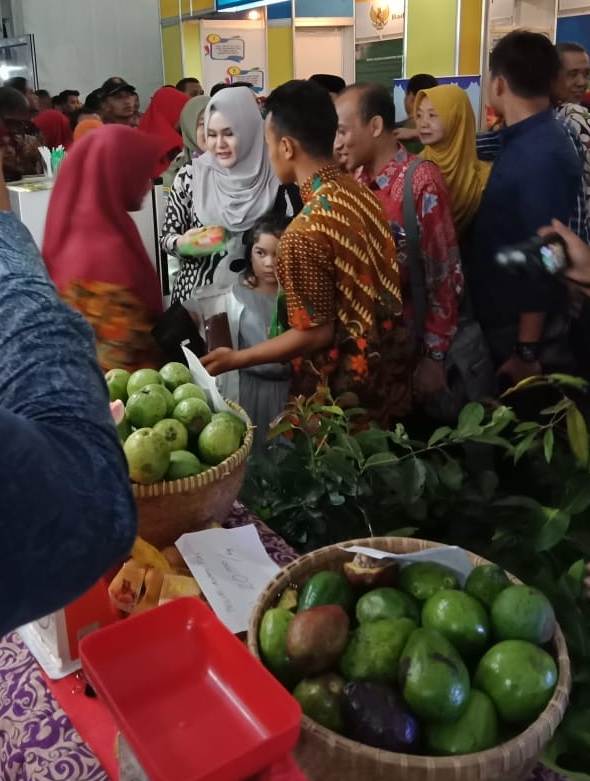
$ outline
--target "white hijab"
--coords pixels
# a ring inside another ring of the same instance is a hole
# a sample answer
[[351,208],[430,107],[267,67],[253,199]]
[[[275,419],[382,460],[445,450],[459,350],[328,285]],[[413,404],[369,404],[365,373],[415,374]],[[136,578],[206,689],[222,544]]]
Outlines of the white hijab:
[[273,208],[280,184],[273,171],[268,157],[264,134],[264,123],[252,91],[247,86],[223,89],[210,101],[205,114],[205,132],[207,133],[212,113],[219,112],[225,117],[237,138],[237,160],[235,165],[229,169],[221,166],[214,155],[208,152],[193,160],[193,192],[196,215],[204,226],[221,226],[234,233],[241,233],[251,229],[257,219]]

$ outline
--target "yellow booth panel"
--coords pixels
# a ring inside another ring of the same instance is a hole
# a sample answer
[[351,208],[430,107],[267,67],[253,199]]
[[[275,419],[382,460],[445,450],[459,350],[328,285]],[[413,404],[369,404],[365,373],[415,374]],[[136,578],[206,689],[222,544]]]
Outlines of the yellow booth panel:
[[408,0],[406,9],[407,17],[407,52],[406,73],[408,78],[417,73],[430,73],[436,76],[454,75],[455,69],[455,53],[457,10],[457,0]]
[[181,39],[180,26],[177,24],[161,28],[162,38],[162,44],[164,67],[164,79],[166,84],[174,85],[183,77],[182,66]]
[[182,26],[184,45],[185,75],[197,78],[202,80],[202,70],[200,50],[200,26],[198,21],[185,21]]
[[179,11],[179,4],[178,0],[160,0],[160,15],[162,19],[165,19],[174,17],[178,17]]
[[481,69],[481,36],[482,14],[482,0],[462,0],[461,7],[461,30],[459,60],[459,73],[466,75],[479,74]]
[[291,26],[275,26],[270,25],[267,30],[268,64],[270,89],[277,87],[293,78],[293,35]]

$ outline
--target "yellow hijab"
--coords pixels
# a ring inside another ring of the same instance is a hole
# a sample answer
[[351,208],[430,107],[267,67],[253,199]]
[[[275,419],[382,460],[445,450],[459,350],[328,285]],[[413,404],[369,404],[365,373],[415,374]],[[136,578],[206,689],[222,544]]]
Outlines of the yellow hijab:
[[462,233],[468,226],[477,212],[491,169],[491,164],[479,161],[476,150],[476,128],[474,115],[469,98],[464,90],[455,85],[443,85],[418,92],[415,103],[415,114],[425,96],[429,99],[444,125],[446,131],[444,139],[432,146],[427,145],[422,153],[422,158],[438,165],[445,179],[451,195],[453,215],[458,232]]

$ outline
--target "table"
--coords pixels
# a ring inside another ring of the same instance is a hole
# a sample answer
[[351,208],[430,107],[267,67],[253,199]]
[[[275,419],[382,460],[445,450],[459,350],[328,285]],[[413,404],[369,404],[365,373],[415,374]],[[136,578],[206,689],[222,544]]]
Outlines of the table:
[[[91,750],[81,739],[68,717],[48,689],[39,666],[17,634],[12,633],[0,640],[0,781],[110,781],[108,776]],[[269,554],[281,566],[290,562],[297,555],[285,542],[237,502],[225,526],[233,527],[254,523]],[[567,781],[539,765],[529,781]]]

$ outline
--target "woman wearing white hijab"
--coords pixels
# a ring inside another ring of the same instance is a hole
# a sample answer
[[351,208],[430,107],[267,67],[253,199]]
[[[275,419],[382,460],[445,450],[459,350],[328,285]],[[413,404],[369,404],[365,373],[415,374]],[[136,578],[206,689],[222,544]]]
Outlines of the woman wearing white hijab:
[[[242,239],[258,218],[270,211],[287,212],[289,205],[268,158],[264,137],[264,124],[252,91],[244,86],[219,91],[208,105],[204,120],[208,151],[179,170],[170,192],[160,246],[168,253],[181,257],[181,266],[172,295],[172,303],[187,301],[195,289],[212,284],[221,288],[231,285],[243,269],[244,248]],[[203,227],[224,227],[228,239],[225,250],[199,258],[183,258],[178,250],[191,239],[191,231]]]

